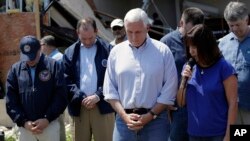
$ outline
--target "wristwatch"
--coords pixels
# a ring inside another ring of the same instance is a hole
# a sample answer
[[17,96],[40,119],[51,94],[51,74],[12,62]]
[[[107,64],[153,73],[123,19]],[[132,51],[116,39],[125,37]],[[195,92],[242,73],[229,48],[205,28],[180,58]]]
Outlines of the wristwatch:
[[157,114],[150,110],[149,112],[153,117],[153,119],[156,119],[157,118]]

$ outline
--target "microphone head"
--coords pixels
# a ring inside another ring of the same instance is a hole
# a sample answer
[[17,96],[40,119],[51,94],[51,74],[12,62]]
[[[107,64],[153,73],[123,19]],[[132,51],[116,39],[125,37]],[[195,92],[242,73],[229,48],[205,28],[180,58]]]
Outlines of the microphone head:
[[188,64],[191,68],[192,69],[195,64],[195,60],[193,58],[189,58],[188,63],[187,61],[187,66]]

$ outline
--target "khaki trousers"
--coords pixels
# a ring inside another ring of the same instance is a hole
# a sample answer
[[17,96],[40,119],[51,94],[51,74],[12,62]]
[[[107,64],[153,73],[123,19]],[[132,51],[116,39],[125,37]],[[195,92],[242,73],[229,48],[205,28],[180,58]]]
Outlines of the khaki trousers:
[[93,135],[95,141],[112,141],[112,137],[114,125],[114,117],[115,119],[114,113],[105,114],[101,115],[97,106],[94,108],[90,110],[88,110],[84,107],[82,105],[80,113],[80,117],[73,117],[73,122],[71,128],[73,141],[91,141]]
[[42,141],[60,141],[60,135],[59,130],[60,132],[60,126],[58,120],[54,120],[56,121],[53,121],[49,124],[47,128],[44,129],[43,133],[36,135],[33,134],[33,133],[26,129],[22,127],[19,128],[20,133],[19,140],[20,141],[39,141],[37,140]]

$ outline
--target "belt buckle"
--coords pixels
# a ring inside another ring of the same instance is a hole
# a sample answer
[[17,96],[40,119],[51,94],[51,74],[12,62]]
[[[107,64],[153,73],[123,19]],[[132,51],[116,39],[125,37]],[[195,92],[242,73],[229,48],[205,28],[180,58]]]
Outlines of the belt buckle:
[[133,114],[134,113],[136,113],[140,110],[137,108],[136,108],[132,109]]

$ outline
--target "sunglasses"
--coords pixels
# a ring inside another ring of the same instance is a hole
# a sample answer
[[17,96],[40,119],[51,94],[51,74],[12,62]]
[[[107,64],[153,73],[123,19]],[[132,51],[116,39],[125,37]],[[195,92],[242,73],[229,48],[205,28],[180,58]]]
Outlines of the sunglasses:
[[122,30],[124,28],[119,26],[115,26],[111,29],[114,31],[118,30]]

